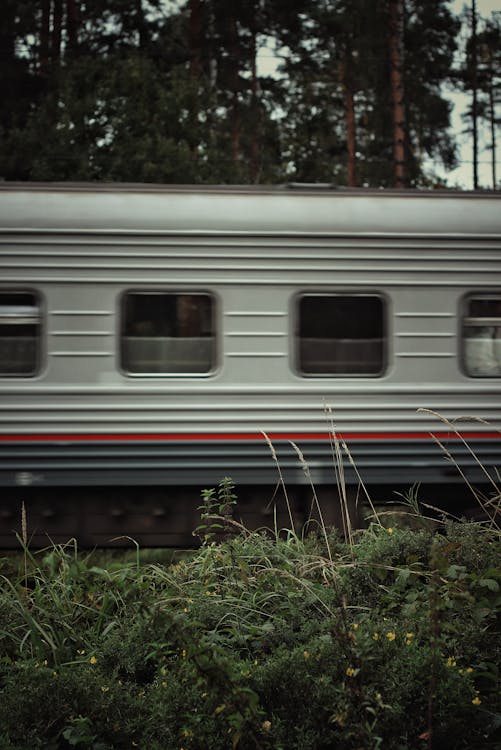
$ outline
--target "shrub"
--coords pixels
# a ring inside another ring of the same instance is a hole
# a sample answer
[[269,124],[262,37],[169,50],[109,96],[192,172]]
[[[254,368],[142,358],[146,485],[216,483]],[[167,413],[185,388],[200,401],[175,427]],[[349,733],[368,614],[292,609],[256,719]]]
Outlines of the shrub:
[[0,747],[10,750],[79,748],[97,750],[138,747],[153,750],[254,750],[319,750],[323,748],[409,750],[425,747],[472,750],[500,746],[501,708],[499,699],[501,550],[498,532],[479,523],[447,522],[433,530],[373,525],[346,544],[336,533],[322,533],[320,539],[228,532],[229,519],[217,520],[205,506],[201,548],[176,564],[140,563],[99,565],[70,548],[57,547],[38,556],[30,555],[20,574],[0,578]]

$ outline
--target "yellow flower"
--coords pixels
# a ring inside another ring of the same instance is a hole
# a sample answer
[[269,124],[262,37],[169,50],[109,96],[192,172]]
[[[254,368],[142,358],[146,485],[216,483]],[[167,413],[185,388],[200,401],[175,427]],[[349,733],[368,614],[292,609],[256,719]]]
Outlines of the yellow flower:
[[377,641],[379,638],[379,634],[378,632],[374,632],[373,636],[373,640]]
[[353,628],[355,631],[358,630],[359,626],[359,624],[357,623],[353,623]]
[[414,634],[412,632],[408,632],[407,634],[406,632],[406,639],[410,640],[414,638]]
[[390,641],[394,641],[396,637],[396,635],[394,631],[388,631],[386,635],[387,639]]
[[101,686],[101,690],[103,693],[108,692],[110,688],[106,686]]
[[97,659],[94,655],[90,658],[89,662],[93,665],[97,663]]
[[329,719],[332,721],[336,723],[341,727],[345,725],[347,714],[345,713],[339,713],[334,715]]
[[450,668],[456,667],[456,662],[454,658],[455,657],[448,657],[446,661],[446,666]]
[[267,732],[270,731],[271,727],[271,722],[268,720],[266,720],[262,722],[262,726],[263,730]]
[[466,668],[466,673],[470,674],[471,673],[473,672],[473,668],[469,667]]
[[162,681],[161,685],[163,686],[161,687],[165,687],[163,688],[167,687],[167,683],[166,681]]
[[182,650],[181,654],[182,658],[186,658],[186,649],[182,649]]
[[309,652],[305,650],[303,653],[303,656],[305,660],[309,659],[310,658],[310,654]]
[[481,703],[481,699],[477,696],[472,700],[472,704],[475,705],[480,705]]
[[346,670],[346,674],[348,677],[352,677],[356,675],[356,670],[353,668],[352,667],[348,667]]
[[392,534],[394,530],[393,527],[388,527],[387,529],[387,533],[391,535]]

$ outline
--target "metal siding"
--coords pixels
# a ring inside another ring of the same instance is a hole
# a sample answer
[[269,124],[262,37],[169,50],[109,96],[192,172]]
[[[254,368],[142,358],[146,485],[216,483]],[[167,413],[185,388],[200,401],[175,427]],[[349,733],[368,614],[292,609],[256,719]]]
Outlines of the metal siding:
[[6,184],[1,195],[2,224],[6,228],[21,228],[24,232],[41,228],[52,230],[86,230],[106,234],[119,228],[125,232],[176,232],[216,234],[239,233],[265,233],[317,235],[337,233],[351,235],[355,233],[387,236],[391,234],[427,236],[445,234],[474,237],[481,230],[485,234],[499,234],[499,220],[495,213],[499,200],[495,196],[416,192],[395,194],[390,191],[345,192],[229,189],[214,189],[194,188],[181,190],[174,188],[145,189],[138,186],[125,189],[88,187],[79,189],[66,186],[53,187],[10,188]]
[[[222,440],[217,446],[198,441],[187,443],[123,443],[111,441],[104,446],[99,443],[58,444],[57,449],[46,443],[8,443],[2,446],[0,457],[0,486],[90,485],[178,484],[185,485],[216,483],[225,475],[230,475],[235,482],[243,484],[277,483],[277,469],[265,439],[251,442]],[[443,449],[432,440],[388,440],[380,443],[363,440],[347,441],[350,457],[343,453],[343,472],[347,483],[356,482],[360,476],[365,483],[383,484],[439,482],[446,483],[462,480],[453,463],[457,462],[470,481],[486,484],[488,473],[495,479],[501,455],[499,440],[469,440],[467,445],[442,438]],[[337,461],[328,440],[305,441],[297,439],[309,469],[311,479],[316,483],[335,485]],[[274,440],[273,444],[284,479],[288,482],[307,484],[310,480],[304,473],[296,451],[289,441]],[[482,456],[482,467],[478,464],[476,456]]]

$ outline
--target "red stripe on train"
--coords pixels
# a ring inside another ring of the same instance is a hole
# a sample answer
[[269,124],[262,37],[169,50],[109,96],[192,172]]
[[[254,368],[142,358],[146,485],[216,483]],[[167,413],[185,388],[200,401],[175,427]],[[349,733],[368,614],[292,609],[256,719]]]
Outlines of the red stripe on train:
[[[214,442],[261,441],[265,439],[263,433],[258,432],[252,433],[145,433],[61,434],[0,434],[0,442],[159,442],[185,442],[189,441]],[[501,440],[501,432],[494,431],[486,432],[474,431],[458,432],[431,432],[357,432],[337,433],[338,437],[346,441],[363,441],[429,440],[432,435],[440,440],[449,439]],[[266,435],[272,441],[285,440],[289,441],[318,440],[328,440],[332,435],[327,432],[317,433],[271,432]]]

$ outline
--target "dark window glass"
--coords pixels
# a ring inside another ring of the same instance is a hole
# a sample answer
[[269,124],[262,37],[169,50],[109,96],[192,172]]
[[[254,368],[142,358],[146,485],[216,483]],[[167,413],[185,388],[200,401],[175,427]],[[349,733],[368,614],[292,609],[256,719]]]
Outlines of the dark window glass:
[[212,297],[206,294],[154,292],[132,292],[125,295],[123,300],[121,334],[121,364],[123,369],[132,374],[206,374],[215,367],[216,351],[216,341],[214,327],[214,302]]
[[34,376],[38,371],[40,364],[40,312],[39,303],[35,294],[21,291],[0,291],[0,376]]
[[501,377],[501,295],[486,295],[468,299],[464,307],[462,324],[463,350],[463,363],[466,374],[472,377]]
[[380,297],[363,295],[304,295],[299,301],[297,340],[298,370],[307,375],[381,375],[384,368],[385,348],[384,300]]

